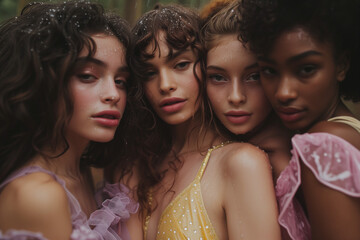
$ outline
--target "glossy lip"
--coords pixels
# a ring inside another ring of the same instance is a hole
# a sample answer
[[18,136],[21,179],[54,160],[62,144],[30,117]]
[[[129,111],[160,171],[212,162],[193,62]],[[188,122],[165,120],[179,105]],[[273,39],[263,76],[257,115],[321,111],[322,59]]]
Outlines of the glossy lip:
[[174,98],[167,98],[161,101],[160,104],[160,108],[167,113],[172,113],[180,111],[185,104],[186,103],[186,99],[182,98],[172,97]]
[[305,114],[305,111],[302,109],[295,107],[281,107],[276,109],[276,111],[280,118],[285,122],[293,122],[297,121],[302,118]]
[[119,125],[121,115],[119,111],[111,110],[104,110],[106,111],[102,111],[93,115],[92,116],[93,119],[98,123],[104,126],[109,127],[115,127]]
[[248,112],[244,111],[236,111],[232,110],[225,113],[225,115],[229,122],[233,123],[234,124],[241,124],[247,122],[250,118],[252,114]]

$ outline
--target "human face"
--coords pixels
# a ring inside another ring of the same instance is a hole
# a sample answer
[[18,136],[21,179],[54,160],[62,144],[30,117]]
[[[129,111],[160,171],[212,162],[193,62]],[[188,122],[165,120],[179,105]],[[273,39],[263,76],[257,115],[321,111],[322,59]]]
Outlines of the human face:
[[[181,51],[174,50],[172,55],[169,55],[170,51],[166,43],[164,32],[160,32],[157,39],[159,44],[154,57],[147,62],[150,66],[147,70],[147,78],[144,84],[145,94],[149,102],[154,110],[163,121],[171,125],[177,125],[188,121],[193,117],[198,108],[199,85],[194,74],[193,69],[196,60],[196,56],[192,50],[188,49]],[[149,55],[153,52],[154,46],[154,42],[147,47],[146,51]]]
[[260,77],[255,55],[245,48],[241,42],[237,38],[236,34],[221,37],[208,52],[207,59],[207,77],[206,81],[207,90],[207,94],[213,110],[217,117],[228,130],[235,134],[245,134],[250,132],[263,123],[271,111],[271,107],[269,102],[266,98],[262,87],[260,83]]
[[312,37],[304,28],[299,27],[283,33],[279,36],[268,55],[259,57],[259,63],[261,70],[261,81],[267,95],[276,112],[282,120],[285,126],[293,130],[305,131],[317,122],[323,120],[327,120],[334,112],[339,99],[338,91],[338,83],[344,79],[345,75],[340,66],[336,64],[332,44],[325,42],[320,42]]
[[85,49],[80,53],[69,82],[69,87],[73,104],[73,113],[67,129],[67,134],[68,138],[82,139],[86,141],[107,142],[113,139],[116,130],[125,110],[126,100],[126,83],[129,73],[125,58],[125,50],[123,46],[116,37],[102,34],[92,35],[97,47],[96,53],[91,57],[87,57],[89,51]]

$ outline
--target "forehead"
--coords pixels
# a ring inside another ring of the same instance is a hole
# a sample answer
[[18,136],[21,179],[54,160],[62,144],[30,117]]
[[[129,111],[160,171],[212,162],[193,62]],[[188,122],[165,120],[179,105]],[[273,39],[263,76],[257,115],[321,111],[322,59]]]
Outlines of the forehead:
[[[119,39],[112,35],[108,35],[103,33],[101,34],[97,34],[91,35],[91,37],[94,41],[96,45],[96,49],[95,56],[102,58],[106,58],[114,56],[125,55],[126,50],[123,45],[119,40]],[[87,56],[89,51],[89,50],[84,48],[81,52],[80,51],[79,57]]]
[[326,41],[320,41],[317,36],[315,36],[308,31],[302,27],[297,27],[290,30],[284,32],[280,34],[278,38],[275,40],[273,45],[268,55],[272,57],[276,56],[291,55],[295,55],[300,54],[307,51],[317,51],[325,55],[333,55],[333,48],[331,43]]
[[166,35],[164,31],[159,31],[154,37],[154,38],[146,48],[145,50],[146,54],[152,55],[151,54],[155,53],[155,55],[163,56],[165,57],[169,55],[170,51],[168,44],[166,40]]
[[227,35],[223,35],[215,40],[214,41],[212,47],[208,50],[207,55],[207,61],[213,63],[217,63],[226,62],[226,60],[230,61],[230,62],[235,64],[239,63],[244,60],[248,60],[253,61],[255,60],[255,55],[247,48],[243,44],[238,38],[238,34],[229,34]]

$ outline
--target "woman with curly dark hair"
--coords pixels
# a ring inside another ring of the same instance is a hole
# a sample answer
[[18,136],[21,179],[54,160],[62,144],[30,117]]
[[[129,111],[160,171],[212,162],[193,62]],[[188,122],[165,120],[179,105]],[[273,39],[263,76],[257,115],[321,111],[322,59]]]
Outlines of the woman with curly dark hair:
[[132,173],[118,172],[116,181],[120,179],[129,184],[141,206],[138,218],[135,214],[127,224],[133,239],[217,239],[237,239],[241,237],[249,239],[280,239],[279,226],[276,221],[277,209],[269,162],[265,153],[256,147],[246,143],[232,143],[219,136],[214,129],[203,121],[203,85],[199,64],[204,52],[199,36],[200,24],[200,17],[192,10],[176,5],[159,6],[143,15],[133,29],[134,41],[134,50],[129,64],[141,86],[139,94],[143,96],[144,105],[148,110],[147,127],[144,131],[144,141],[138,145],[139,155],[132,168]]
[[[270,1],[250,0],[243,0],[240,9],[242,13],[241,23],[242,39],[250,44],[252,50],[256,52],[261,71],[261,82],[272,105],[286,127],[299,133],[292,138],[293,155],[289,165],[281,174],[277,182],[276,193],[279,200],[280,210],[279,223],[286,228],[293,239],[360,239],[360,122],[342,102],[342,98],[355,101],[360,101],[359,56],[359,28],[359,1],[351,0],[340,1],[330,0],[307,0],[297,1],[275,0]],[[301,184],[303,191],[307,214],[311,227],[311,233],[303,230],[306,225],[306,214],[299,214],[294,197]]]
[[[121,153],[118,148],[125,148],[126,143],[122,131],[130,117],[130,109],[125,111],[127,96],[127,87],[131,87],[127,63],[126,52],[130,44],[130,30],[126,22],[116,15],[105,13],[101,5],[83,2],[43,3],[27,5],[19,16],[0,24],[0,191],[0,238],[11,239],[120,239],[115,230],[108,228],[121,218],[128,217],[129,213],[136,210],[136,204],[118,201],[120,197],[128,199],[124,193],[117,193],[115,198],[103,203],[104,208],[97,211],[89,165],[104,167]],[[123,212],[110,207],[116,202]],[[118,128],[120,120],[124,121]]]

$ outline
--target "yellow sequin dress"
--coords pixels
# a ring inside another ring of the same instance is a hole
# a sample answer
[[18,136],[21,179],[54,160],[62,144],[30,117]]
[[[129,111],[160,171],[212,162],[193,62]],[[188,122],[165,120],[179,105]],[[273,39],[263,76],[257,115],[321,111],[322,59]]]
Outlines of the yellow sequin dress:
[[[224,146],[229,142],[222,143],[209,149],[194,180],[168,205],[161,215],[158,226],[158,230],[156,240],[182,240],[186,239],[197,240],[217,240],[218,238],[207,214],[203,201],[201,191],[201,180],[212,152],[214,150]],[[144,237],[146,240],[147,227],[149,220],[149,215],[144,224]]]

